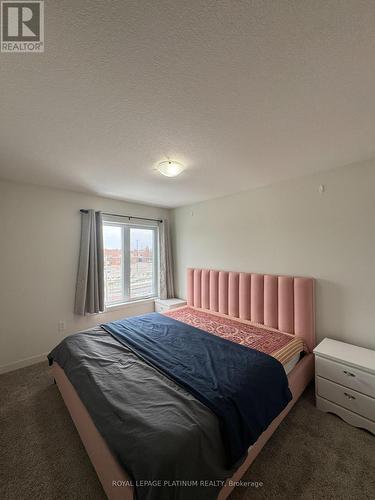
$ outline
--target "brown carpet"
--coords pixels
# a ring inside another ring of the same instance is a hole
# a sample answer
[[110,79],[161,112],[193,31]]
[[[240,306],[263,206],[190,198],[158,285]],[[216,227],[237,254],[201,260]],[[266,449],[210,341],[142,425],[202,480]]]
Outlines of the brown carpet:
[[[57,388],[53,383],[46,362],[0,376],[0,440],[0,499],[19,500],[26,499],[103,500],[105,496]],[[273,436],[242,480],[262,483],[261,486],[236,487],[229,500],[252,499],[352,499],[358,500],[375,498],[375,437],[365,431],[351,427],[335,416],[319,412],[314,406],[313,386],[307,390]]]

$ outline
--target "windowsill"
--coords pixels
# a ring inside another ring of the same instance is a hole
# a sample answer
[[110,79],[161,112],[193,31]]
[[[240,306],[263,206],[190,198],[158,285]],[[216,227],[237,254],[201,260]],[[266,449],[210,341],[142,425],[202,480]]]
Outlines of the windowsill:
[[135,300],[117,304],[106,306],[104,313],[107,312],[111,312],[115,310],[122,309],[126,309],[132,306],[136,305],[140,305],[150,303],[154,303],[155,299],[157,299],[157,296],[153,297],[151,297],[144,299]]

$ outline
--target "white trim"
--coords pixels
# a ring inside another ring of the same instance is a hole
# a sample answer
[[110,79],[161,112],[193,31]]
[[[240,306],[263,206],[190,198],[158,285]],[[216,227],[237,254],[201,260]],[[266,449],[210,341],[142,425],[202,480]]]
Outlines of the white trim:
[[43,353],[45,354],[41,354],[31,357],[22,359],[18,361],[8,364],[0,366],[0,374],[3,374],[9,372],[38,363],[44,361],[47,363],[47,353]]
[[[136,305],[140,305],[149,303],[153,303],[155,302],[156,296],[155,296],[144,299],[130,301],[117,304],[114,304],[106,306],[104,313],[108,313],[118,309],[126,309],[128,308]],[[98,314],[104,314],[102,313],[95,313]]]
[[[103,222],[110,223],[126,225],[133,226],[138,226],[142,228],[147,227],[159,227],[159,220],[152,221],[154,220],[147,221],[139,220],[134,216],[129,219],[125,216],[121,216],[111,215],[102,214]],[[134,222],[131,220],[134,219]]]

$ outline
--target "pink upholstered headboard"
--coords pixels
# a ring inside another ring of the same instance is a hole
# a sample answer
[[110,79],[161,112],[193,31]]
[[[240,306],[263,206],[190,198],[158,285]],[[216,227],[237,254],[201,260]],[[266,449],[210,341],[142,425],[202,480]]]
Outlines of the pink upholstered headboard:
[[303,338],[310,351],[315,347],[314,279],[310,278],[219,271],[203,269],[195,269],[189,268],[187,272],[187,305],[219,312],[234,317],[265,325]]

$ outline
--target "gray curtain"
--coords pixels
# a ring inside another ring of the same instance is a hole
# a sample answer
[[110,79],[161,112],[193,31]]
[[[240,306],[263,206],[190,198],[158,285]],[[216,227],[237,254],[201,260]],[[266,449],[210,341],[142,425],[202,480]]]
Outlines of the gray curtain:
[[173,265],[172,248],[170,236],[169,222],[165,218],[159,227],[160,241],[160,288],[159,293],[161,299],[174,298],[175,296],[174,288]]
[[96,313],[104,311],[104,269],[103,246],[102,219],[102,214],[91,209],[86,212],[81,212],[81,232],[80,249],[75,301],[75,314],[84,315],[88,313]]

